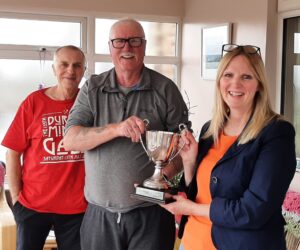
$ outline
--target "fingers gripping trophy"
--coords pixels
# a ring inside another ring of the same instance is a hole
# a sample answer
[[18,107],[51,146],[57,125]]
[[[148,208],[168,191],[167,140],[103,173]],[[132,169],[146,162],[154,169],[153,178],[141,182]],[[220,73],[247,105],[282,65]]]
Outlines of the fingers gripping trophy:
[[[146,131],[145,135],[146,139],[145,144],[144,143],[141,136],[140,138],[140,142],[142,145],[150,160],[152,160],[155,164],[155,170],[153,175],[149,178],[144,181],[142,185],[137,186],[135,190],[135,194],[132,194],[132,197],[156,203],[166,203],[170,202],[173,194],[176,194],[176,190],[172,189],[169,184],[167,180],[164,178],[162,170],[168,164],[179,154],[184,145],[179,148],[179,144],[180,134],[175,133],[167,131]],[[185,124],[179,124],[179,130],[180,132],[187,128]],[[144,121],[146,128],[149,122],[146,118]]]

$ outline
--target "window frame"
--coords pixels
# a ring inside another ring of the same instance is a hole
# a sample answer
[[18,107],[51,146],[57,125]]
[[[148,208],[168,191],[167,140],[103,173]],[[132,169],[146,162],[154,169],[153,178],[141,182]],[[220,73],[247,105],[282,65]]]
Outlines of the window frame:
[[[181,48],[182,26],[182,20],[178,17],[137,15],[122,13],[124,14],[92,12],[85,11],[81,12],[69,10],[48,10],[44,9],[34,10],[19,11],[15,12],[5,11],[7,12],[0,11],[0,18],[23,19],[49,21],[81,22],[81,48],[86,55],[87,69],[85,76],[87,78],[95,72],[95,62],[107,62],[111,63],[111,55],[95,54],[95,22],[96,18],[115,19],[121,19],[125,17],[132,18],[141,21],[166,22],[173,22],[177,23],[177,31],[175,56],[148,56],[146,55],[144,60],[145,64],[172,64],[176,66],[175,78],[175,82],[180,90],[181,68]],[[52,61],[54,52],[58,47],[45,46],[21,45],[0,44],[0,59],[38,60],[36,61],[47,60]],[[43,48],[47,49],[44,52]],[[0,146],[0,153],[1,151],[1,144]]]
[[[81,37],[82,49],[86,56],[87,66],[88,64],[86,75],[87,77],[95,72],[95,62],[111,62],[111,58],[109,54],[95,54],[95,23],[97,18],[102,19],[121,19],[125,17],[132,18],[140,21],[157,22],[163,22],[176,23],[177,25],[176,47],[175,56],[145,56],[144,60],[145,64],[172,64],[176,66],[175,82],[180,89],[181,69],[181,46],[182,26],[182,22],[181,18],[173,16],[162,16],[142,15],[114,13],[97,13],[87,11],[80,13],[72,11],[55,12],[43,10],[38,13],[31,11],[31,13],[11,12],[0,12],[0,17],[2,18],[23,19],[49,21],[81,22]],[[40,60],[42,48],[46,49],[43,53],[43,59],[48,60],[52,60],[53,56],[53,53],[58,47],[48,46],[18,45],[0,44],[0,59],[21,59]],[[107,41],[108,39],[108,33],[107,35]]]
[[[8,12],[0,12],[0,18],[15,19],[21,19],[41,21],[71,22],[80,23],[81,33],[81,40],[80,40],[82,52],[86,53],[87,49],[87,18],[83,16],[65,16],[61,15],[41,14],[18,13]],[[59,46],[52,46],[22,45],[0,44],[0,59],[22,59],[39,60],[40,52],[45,48],[45,56],[44,54],[46,60],[52,60],[53,53]]]
[[[176,43],[175,52],[175,56],[149,56],[145,55],[144,62],[146,64],[172,64],[176,66],[175,82],[180,89],[180,85],[181,86],[180,82],[181,76],[181,48],[182,26],[182,22],[180,18],[167,16],[166,17],[160,16],[151,16],[129,15],[125,17],[134,19],[139,21],[152,22],[157,22],[176,23],[177,25]],[[111,58],[110,55],[104,54],[96,54],[94,49],[94,60],[92,66],[94,70],[94,64],[97,62],[111,62]],[[95,28],[96,19],[120,19],[124,18],[124,15],[115,14],[105,15],[95,15],[93,24],[94,32]],[[95,50],[95,36],[93,38],[93,47]],[[109,33],[108,33],[106,38],[108,42]],[[147,36],[146,39],[147,41]]]

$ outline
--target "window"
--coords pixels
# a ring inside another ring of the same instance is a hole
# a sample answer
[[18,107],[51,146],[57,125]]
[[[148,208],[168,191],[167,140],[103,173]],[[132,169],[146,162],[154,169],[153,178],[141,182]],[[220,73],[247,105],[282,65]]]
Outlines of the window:
[[5,50],[5,49],[22,50],[36,50],[45,47],[51,50],[51,48],[60,46],[70,44],[80,47],[86,52],[86,19],[81,17],[43,16],[45,15],[18,14],[0,13],[0,49]]
[[[178,25],[177,21],[169,22],[145,21],[139,20],[144,29],[147,42],[146,51],[145,63],[147,67],[154,69],[170,78],[176,82],[178,78],[177,75],[177,68],[179,63],[178,54]],[[104,70],[110,61],[108,41],[109,41],[109,32],[110,28],[117,19],[104,19],[96,18],[95,23],[95,51],[98,56],[94,71],[101,73],[100,68]]]
[[[114,22],[123,17],[114,15],[112,17],[100,18],[93,15],[79,16],[65,16],[49,15],[18,13],[0,13],[0,84],[1,88],[0,97],[1,102],[0,111],[0,140],[1,142],[20,104],[28,94],[42,86],[50,86],[55,84],[56,80],[52,71],[52,63],[53,53],[57,47],[69,44],[80,47],[85,52],[88,66],[86,76],[82,81],[80,87],[84,83],[89,74],[98,74],[108,70],[113,67],[109,53],[108,40],[110,27]],[[178,39],[180,31],[179,19],[170,17],[165,18],[157,17],[151,17],[150,20],[140,20],[145,32],[147,42],[145,62],[146,66],[156,70],[177,82],[180,63],[179,56],[179,49]],[[0,160],[4,161],[6,149],[0,145]],[[139,18],[131,17],[138,20]]]
[[[80,47],[85,51],[86,49],[86,36],[82,37],[86,32],[86,22],[84,18],[33,15],[0,13],[0,84],[1,88],[0,95],[1,104],[0,107],[0,140],[1,142],[20,104],[28,94],[36,90],[42,86],[49,86],[55,84],[56,80],[53,74],[52,67],[52,60],[54,48],[67,44],[71,44]],[[0,145],[0,160],[5,161],[5,148]]]
[[[146,54],[148,56],[176,56],[177,27],[177,23],[171,23],[149,22],[141,21],[141,25],[142,25],[145,32],[145,36],[147,41]],[[109,30],[113,23],[117,21],[116,19],[96,19],[96,39],[95,37],[96,50],[95,50],[97,54],[109,54],[108,42],[109,40]]]
[[18,19],[2,18],[0,20],[0,44],[25,45],[48,46],[60,46],[66,44],[72,44],[76,46],[81,47],[80,26],[80,22],[68,22],[50,21]]
[[113,67],[113,63],[111,62],[96,62],[95,65],[95,74],[99,74],[101,73],[109,70]]
[[284,19],[283,42],[283,52],[282,77],[282,81],[281,112],[293,123],[296,130],[296,150],[297,158],[300,158],[300,16],[296,17]]
[[148,67],[156,71],[160,72],[166,76],[167,77],[171,79],[175,82],[176,82],[177,68],[175,65],[169,64],[146,64],[147,66]]

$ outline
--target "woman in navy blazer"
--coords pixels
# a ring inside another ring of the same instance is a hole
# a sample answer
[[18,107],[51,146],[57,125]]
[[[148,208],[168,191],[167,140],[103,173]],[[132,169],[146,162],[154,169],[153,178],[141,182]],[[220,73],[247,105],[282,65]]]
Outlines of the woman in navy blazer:
[[[178,195],[174,196],[175,202],[162,206],[174,214],[183,214],[179,231],[179,237],[185,239],[185,228],[192,216],[208,218],[212,224],[210,233],[213,246],[220,250],[281,250],[286,249],[284,235],[284,221],[281,211],[281,207],[287,190],[295,172],[296,165],[295,146],[295,132],[292,125],[271,109],[268,92],[266,76],[259,48],[255,46],[223,45],[221,53],[228,52],[222,57],[218,70],[216,84],[216,96],[212,120],[203,126],[198,144],[190,132],[185,131],[181,139],[185,144],[181,154],[184,166],[184,173],[181,183],[185,190],[187,198]],[[202,204],[195,202],[196,197],[203,187],[204,183],[197,183],[197,174],[201,164],[212,148],[218,144],[222,133],[229,136],[236,136],[236,139],[221,157],[213,166],[208,183],[211,199],[210,204]],[[194,249],[196,250],[205,249],[205,246],[186,247],[184,243],[181,249],[188,250]],[[200,238],[202,231],[198,232]]]

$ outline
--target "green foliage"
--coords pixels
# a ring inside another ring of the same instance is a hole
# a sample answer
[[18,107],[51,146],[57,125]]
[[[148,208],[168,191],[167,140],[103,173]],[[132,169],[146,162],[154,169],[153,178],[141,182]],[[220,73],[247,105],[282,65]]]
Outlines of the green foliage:
[[170,184],[173,188],[177,188],[178,186],[183,173],[183,171],[181,172],[176,175],[170,180]]

